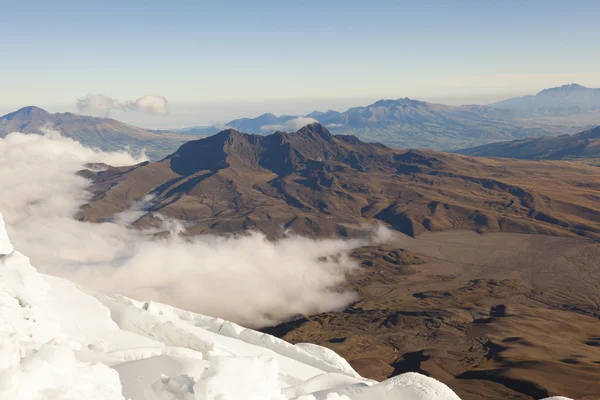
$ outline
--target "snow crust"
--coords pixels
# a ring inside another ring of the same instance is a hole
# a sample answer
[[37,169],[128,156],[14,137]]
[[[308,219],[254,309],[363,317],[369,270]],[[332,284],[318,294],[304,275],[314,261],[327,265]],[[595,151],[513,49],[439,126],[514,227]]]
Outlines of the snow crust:
[[458,396],[447,386],[429,377],[414,373],[403,374],[380,383],[360,377],[345,360],[329,349],[311,344],[293,345],[276,338],[227,321],[185,311],[160,303],[136,301],[116,294],[107,295],[96,293],[65,280],[38,273],[26,257],[12,247],[0,216],[0,400],[126,400],[372,400],[458,400]]

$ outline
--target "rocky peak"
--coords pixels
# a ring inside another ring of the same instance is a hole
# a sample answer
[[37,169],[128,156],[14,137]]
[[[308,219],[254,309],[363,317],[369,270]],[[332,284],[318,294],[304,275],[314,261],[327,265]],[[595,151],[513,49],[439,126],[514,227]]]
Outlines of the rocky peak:
[[567,94],[575,92],[582,92],[590,89],[575,83],[573,83],[553,88],[545,89],[538,93],[537,96],[551,95],[558,94]]
[[4,118],[10,120],[17,118],[18,119],[28,119],[49,117],[51,115],[44,110],[38,107],[34,106],[28,106],[20,109],[3,117]]
[[296,135],[301,135],[308,136],[313,138],[320,139],[330,142],[333,140],[333,136],[324,126],[316,122],[311,124],[307,125],[296,132]]

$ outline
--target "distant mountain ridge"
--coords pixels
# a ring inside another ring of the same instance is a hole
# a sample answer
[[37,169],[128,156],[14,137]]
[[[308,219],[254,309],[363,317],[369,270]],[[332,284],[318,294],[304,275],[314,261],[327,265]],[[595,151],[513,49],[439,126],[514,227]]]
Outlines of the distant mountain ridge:
[[551,137],[535,138],[505,142],[493,143],[487,145],[456,151],[460,154],[476,156],[543,160],[580,159],[600,159],[600,126],[574,135],[563,135]]
[[[368,141],[380,142],[389,146],[404,148],[429,148],[439,150],[453,150],[486,144],[492,141],[502,141],[577,132],[600,124],[600,89],[589,89],[579,85],[573,84],[545,90],[533,96],[507,100],[487,106],[483,105],[451,106],[404,98],[394,100],[382,99],[368,106],[354,107],[344,111],[314,111],[305,115],[277,115],[266,113],[254,118],[241,118],[230,121],[224,125],[247,133],[268,134],[278,130],[295,131],[304,123],[319,122],[337,134],[351,134]],[[204,127],[205,134],[213,133]],[[596,98],[599,111],[596,116]],[[583,113],[587,118],[580,118]]]
[[541,115],[551,115],[555,116],[591,113],[598,113],[600,116],[600,89],[589,88],[576,84],[571,84],[543,90],[533,96],[526,96],[504,100],[490,105],[490,107],[514,110]]
[[242,118],[233,120],[226,123],[226,126],[240,131],[258,134],[268,132],[260,128],[271,125],[280,125],[285,123],[300,116],[283,115],[278,117],[270,113],[266,113],[254,118]]
[[[353,107],[345,111],[314,111],[305,115],[287,115],[277,116],[268,112],[255,118],[240,118],[228,122],[225,126],[248,133],[266,135],[277,131],[294,132],[310,123],[317,122],[325,126],[335,134],[353,135],[365,141],[382,143],[388,146],[399,148],[426,148],[445,151],[455,151],[485,145],[489,143],[575,133],[600,125],[600,89],[591,89],[575,84],[544,90],[536,95],[506,100],[489,106],[481,105],[451,106],[404,98],[394,100],[383,99],[366,106]],[[40,133],[42,128],[49,127],[90,146],[110,150],[121,149],[126,146],[134,150],[147,149],[152,159],[160,159],[176,150],[178,146],[187,140],[214,134],[222,130],[223,126],[199,126],[173,130],[148,130],[125,124],[109,118],[97,118],[67,113],[51,114],[37,107],[26,107],[0,118],[0,138],[13,131],[29,133]]]
[[0,117],[0,138],[14,132],[41,134],[46,129],[55,130],[67,137],[72,138],[90,147],[111,151],[120,150],[127,147],[134,151],[146,149],[151,158],[162,158],[164,154],[173,151],[189,137],[168,133],[153,132],[108,118],[99,118],[69,113],[50,113],[38,107],[29,106]]
[[[269,126],[278,127],[283,126],[297,118],[311,118],[324,125],[336,133],[355,134],[359,137],[397,147],[440,147],[438,141],[476,140],[481,133],[472,132],[469,127],[475,124],[485,125],[492,128],[491,137],[510,137],[502,132],[517,128],[509,121],[516,113],[512,111],[499,110],[483,106],[449,106],[404,98],[395,100],[380,100],[368,106],[350,108],[344,112],[330,110],[326,112],[315,111],[303,116],[283,115],[279,117],[269,113],[252,119],[246,118],[230,121],[225,125],[251,133],[260,134],[271,133],[278,129],[264,129]],[[414,143],[420,143],[422,146],[413,146]],[[395,131],[396,135],[389,135]]]

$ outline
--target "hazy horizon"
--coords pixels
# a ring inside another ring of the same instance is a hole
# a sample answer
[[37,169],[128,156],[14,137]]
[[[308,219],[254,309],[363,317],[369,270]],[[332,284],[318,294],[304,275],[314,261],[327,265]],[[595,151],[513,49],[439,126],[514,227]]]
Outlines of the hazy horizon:
[[[0,66],[0,112],[8,112],[31,104],[53,111],[76,111],[77,101],[91,94],[106,96],[108,103],[100,105],[98,113],[148,128],[168,128],[219,123],[240,117],[252,117],[269,111],[275,114],[301,114],[315,110],[343,110],[384,98],[409,98],[447,104],[484,104],[574,82],[589,87],[600,87],[600,53],[593,51],[600,29],[595,20],[600,3],[584,0],[568,2],[544,1],[488,3],[464,1],[447,2],[435,0],[429,2],[376,0],[367,4],[357,1],[304,2],[300,4],[262,0],[251,4],[237,0],[224,5],[182,0],[173,5],[152,0],[142,4],[111,1],[88,5],[70,0],[61,0],[50,3],[34,0],[26,4],[10,3],[3,8],[4,23],[0,27],[0,44],[8,57]],[[151,116],[132,111],[135,102],[146,95],[168,102],[169,110]]]
[[[279,99],[260,99],[241,101],[207,101],[168,102],[169,114],[156,116],[143,113],[135,113],[123,111],[111,111],[108,115],[80,112],[75,103],[69,104],[46,104],[24,103],[12,105],[0,105],[0,116],[7,114],[27,106],[36,106],[52,113],[70,112],[85,115],[104,116],[147,129],[177,129],[195,126],[212,125],[219,125],[238,118],[253,118],[266,113],[272,113],[278,116],[283,115],[302,115],[315,111],[345,111],[349,108],[368,105],[380,99],[397,99],[407,97],[417,100],[440,104],[453,105],[479,104],[484,105],[514,97],[533,95],[546,88],[555,86],[548,86],[530,93],[517,92],[513,93],[469,96],[428,97],[398,96],[379,97],[333,98]],[[578,82],[565,82],[555,85],[560,86]]]

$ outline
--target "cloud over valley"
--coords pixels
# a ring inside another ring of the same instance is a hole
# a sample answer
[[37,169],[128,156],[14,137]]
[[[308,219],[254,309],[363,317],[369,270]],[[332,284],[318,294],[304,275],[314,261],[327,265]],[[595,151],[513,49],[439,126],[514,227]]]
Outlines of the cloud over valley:
[[[104,163],[112,165],[129,165],[145,161],[145,155],[133,156],[123,152],[108,153],[92,150],[53,132],[43,135],[27,135],[15,132],[0,140],[0,208],[15,247],[29,256],[40,271],[67,278],[99,291],[117,292],[132,297],[163,302],[204,314],[222,317],[252,326],[268,325],[298,314],[316,313],[343,307],[354,299],[354,294],[338,290],[345,280],[345,274],[358,266],[349,256],[351,249],[385,239],[385,231],[376,232],[372,238],[359,240],[313,239],[291,235],[275,242],[256,232],[228,237],[205,235],[188,238],[178,235],[183,228],[177,221],[164,220],[164,226],[158,229],[142,231],[128,228],[127,224],[137,215],[144,212],[142,204],[132,204],[129,213],[115,216],[113,222],[89,223],[76,219],[79,208],[92,196],[86,190],[90,182],[76,173],[90,163]],[[155,236],[158,231],[172,231],[170,235]]]

